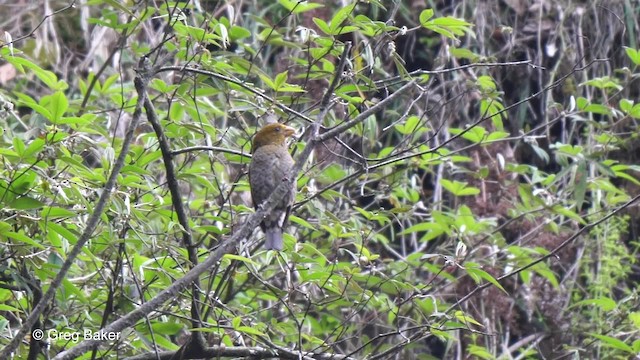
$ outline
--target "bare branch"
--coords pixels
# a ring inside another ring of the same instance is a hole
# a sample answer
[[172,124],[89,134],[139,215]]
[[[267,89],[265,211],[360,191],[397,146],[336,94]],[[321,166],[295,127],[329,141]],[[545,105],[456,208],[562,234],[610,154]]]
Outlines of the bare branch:
[[[353,358],[348,356],[326,353],[319,353],[303,352],[301,357],[300,351],[278,348],[280,349],[270,349],[259,347],[236,347],[215,346],[204,349],[196,355],[183,357],[182,359],[211,358],[230,357],[247,357],[253,359],[268,359],[272,358],[287,359],[324,360],[353,360]],[[172,351],[164,351],[166,352],[144,354],[127,358],[124,360],[156,360],[154,359],[167,360],[172,359],[176,352]]]

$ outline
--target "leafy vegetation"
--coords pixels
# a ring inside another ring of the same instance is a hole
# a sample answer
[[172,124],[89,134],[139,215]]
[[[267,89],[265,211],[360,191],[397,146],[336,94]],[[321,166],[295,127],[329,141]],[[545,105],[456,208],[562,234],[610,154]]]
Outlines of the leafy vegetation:
[[[637,122],[640,117],[637,5],[621,2],[555,5],[548,1],[479,3],[347,1],[159,2],[51,0],[36,8],[1,4],[5,33],[0,45],[0,300],[0,358],[283,358],[287,359],[630,358],[640,353],[640,299],[638,292],[639,175]],[[284,183],[258,211],[253,210],[246,174],[253,135],[264,123],[279,121],[300,129],[290,149],[298,163],[288,182],[296,182],[298,192],[282,252],[263,251],[258,223],[287,189]]]

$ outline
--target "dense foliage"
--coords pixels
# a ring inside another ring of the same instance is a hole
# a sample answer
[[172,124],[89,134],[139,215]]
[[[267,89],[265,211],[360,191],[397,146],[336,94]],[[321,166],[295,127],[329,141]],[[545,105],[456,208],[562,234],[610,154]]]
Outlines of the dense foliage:
[[[392,1],[192,1],[170,2],[96,0],[82,1],[45,0],[42,4],[0,4],[4,40],[0,41],[0,339],[0,358],[201,358],[379,359],[530,358],[592,358],[627,359],[640,354],[640,313],[638,252],[640,179],[638,122],[639,5],[631,2],[509,1],[500,2]],[[252,137],[263,124],[277,121],[299,129],[290,148],[299,171],[286,178],[264,206],[254,212],[247,176]],[[282,252],[263,250],[259,221],[285,193],[287,182],[296,182],[298,190]]]

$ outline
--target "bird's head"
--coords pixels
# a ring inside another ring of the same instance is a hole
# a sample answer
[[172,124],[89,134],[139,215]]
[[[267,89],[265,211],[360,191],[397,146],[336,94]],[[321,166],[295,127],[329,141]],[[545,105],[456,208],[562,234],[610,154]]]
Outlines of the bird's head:
[[278,123],[273,123],[264,126],[254,137],[253,142],[252,152],[255,152],[259,147],[267,145],[275,145],[284,146],[287,138],[295,134],[295,129],[286,125]]

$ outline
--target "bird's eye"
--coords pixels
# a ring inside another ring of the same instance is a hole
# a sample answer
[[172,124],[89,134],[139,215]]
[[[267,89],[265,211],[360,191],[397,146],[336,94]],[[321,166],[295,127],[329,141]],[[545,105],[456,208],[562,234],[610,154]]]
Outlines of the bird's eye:
[[275,130],[276,132],[280,132],[280,127],[276,127]]

